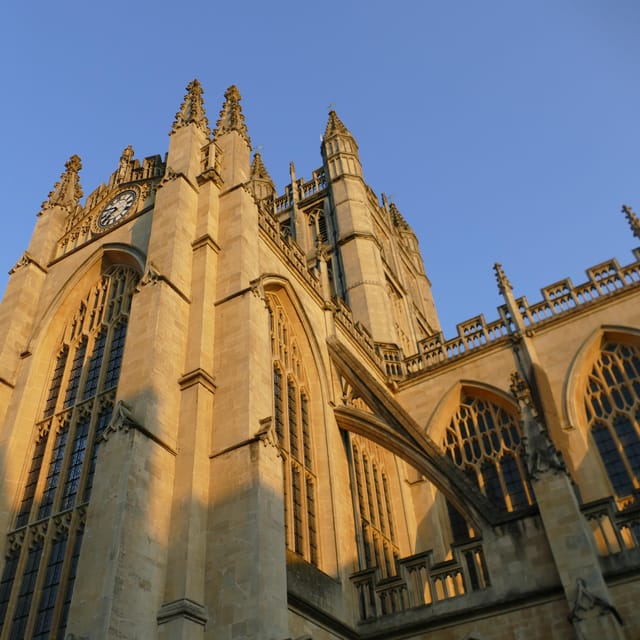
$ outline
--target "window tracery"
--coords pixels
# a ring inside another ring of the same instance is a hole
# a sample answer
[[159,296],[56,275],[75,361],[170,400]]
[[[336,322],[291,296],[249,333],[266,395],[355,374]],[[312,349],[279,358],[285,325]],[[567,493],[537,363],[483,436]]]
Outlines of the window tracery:
[[585,399],[585,406],[588,427],[615,493],[620,498],[628,496],[640,487],[640,346],[636,344],[617,342],[605,342],[587,380]]
[[283,308],[274,296],[268,296],[273,365],[274,423],[283,463],[284,500],[285,506],[285,535],[287,548],[303,557],[311,563],[317,566],[319,562],[316,498],[316,478],[311,431],[310,404],[306,375],[293,329]]
[[374,444],[354,434],[350,434],[351,451],[350,460],[352,488],[359,542],[359,552],[362,568],[370,568],[377,567],[384,578],[396,575],[399,555],[389,486],[384,461],[384,451]]
[[527,478],[523,444],[517,417],[503,407],[487,399],[466,394],[462,399],[447,428],[443,445],[448,456],[493,503],[505,510],[512,511],[526,507],[534,502],[532,489]]
[[64,636],[84,527],[85,516],[97,460],[100,436],[110,420],[121,363],[131,298],[138,276],[132,268],[112,267],[90,291],[65,329],[51,375],[40,422],[36,426],[37,434],[14,524],[9,534],[7,555],[0,581],[0,632],[8,630],[8,637],[50,638]]

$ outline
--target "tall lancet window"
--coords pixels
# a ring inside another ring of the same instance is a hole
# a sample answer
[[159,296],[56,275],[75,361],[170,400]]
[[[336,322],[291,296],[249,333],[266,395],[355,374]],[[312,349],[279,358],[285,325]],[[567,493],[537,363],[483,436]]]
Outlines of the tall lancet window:
[[294,332],[285,311],[274,296],[269,296],[273,365],[274,423],[283,462],[283,476],[285,511],[285,532],[287,548],[301,556],[314,565],[319,565],[319,559],[316,492],[316,476],[311,432],[310,401],[307,379]]
[[356,527],[358,532],[360,564],[362,568],[378,567],[383,577],[389,577],[397,574],[396,562],[399,556],[389,483],[385,467],[386,452],[375,444],[355,435],[351,435],[351,473],[352,491],[356,516]]
[[526,473],[526,466],[523,458],[524,449],[517,415],[487,399],[465,395],[447,428],[443,445],[448,456],[487,497],[498,506],[508,511],[513,511],[527,506],[533,503],[533,494]]
[[586,413],[589,428],[615,494],[620,498],[628,496],[636,489],[640,488],[640,345],[608,342],[603,347],[588,377],[585,399]]
[[100,442],[100,436],[110,421],[121,365],[132,292],[137,280],[137,273],[129,267],[112,267],[90,291],[66,327],[53,362],[40,419],[35,428],[36,436],[25,475],[22,492],[14,522],[8,536],[5,564],[0,581],[0,627],[2,637],[44,639],[65,637],[66,627]]

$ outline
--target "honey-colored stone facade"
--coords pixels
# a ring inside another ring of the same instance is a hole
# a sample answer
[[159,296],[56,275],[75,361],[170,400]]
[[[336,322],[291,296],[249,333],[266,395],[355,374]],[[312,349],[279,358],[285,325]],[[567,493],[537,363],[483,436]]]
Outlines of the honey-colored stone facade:
[[[500,640],[640,638],[640,395],[640,249],[626,267],[613,260],[589,269],[582,285],[563,280],[544,288],[538,304],[517,296],[499,264],[496,279],[504,300],[493,323],[477,317],[458,325],[458,337],[444,341],[416,236],[396,206],[364,183],[356,140],[332,110],[321,145],[322,163],[309,180],[298,179],[291,165],[291,182],[279,196],[259,153],[253,154],[237,88],[228,88],[214,131],[209,127],[199,82],[193,81],[174,120],[167,155],[137,160],[127,146],[110,178],[81,202],[80,159],[72,156],[38,216],[31,243],[14,268],[0,310],[1,540],[4,562],[0,570],[0,638],[268,640]],[[640,223],[631,209],[624,207],[634,238],[640,239]]]

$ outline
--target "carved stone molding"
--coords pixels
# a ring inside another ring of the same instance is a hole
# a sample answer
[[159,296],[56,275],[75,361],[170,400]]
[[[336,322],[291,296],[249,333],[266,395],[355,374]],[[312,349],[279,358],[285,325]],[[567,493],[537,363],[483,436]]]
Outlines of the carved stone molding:
[[114,409],[112,417],[109,423],[102,434],[100,439],[107,442],[111,434],[121,431],[127,432],[131,429],[141,430],[141,426],[134,417],[129,407],[123,402],[119,400]]
[[115,406],[111,420],[100,437],[100,441],[107,442],[113,434],[121,432],[127,433],[132,430],[137,431],[157,444],[167,451],[172,455],[177,455],[177,451],[172,447],[142,425],[135,418],[130,408],[120,399]]
[[154,265],[152,263],[148,264],[142,277],[136,287],[134,292],[138,293],[146,287],[150,285],[155,285],[159,283],[163,283],[167,285],[179,296],[186,302],[190,302],[189,298],[165,276],[160,273]]
[[12,275],[19,270],[29,265],[33,264],[37,268],[43,273],[45,274],[47,273],[47,269],[41,265],[40,265],[26,250],[21,257],[13,267],[9,270],[9,275]]
[[216,390],[215,378],[210,374],[201,368],[198,368],[194,370],[186,373],[178,380],[178,382],[182,391],[196,385],[200,385],[213,394]]
[[208,121],[205,112],[203,100],[203,90],[199,81],[195,79],[187,85],[186,90],[187,92],[179,110],[176,114],[172,127],[171,134],[182,128],[190,124],[194,124],[204,132],[207,137],[211,136]]
[[177,618],[183,618],[200,625],[205,626],[208,620],[208,615],[203,605],[187,598],[182,598],[162,605],[157,615],[157,621],[160,626]]
[[262,442],[264,446],[271,446],[279,449],[279,444],[277,436],[275,432],[273,420],[272,416],[269,416],[260,420],[260,428],[255,437]]

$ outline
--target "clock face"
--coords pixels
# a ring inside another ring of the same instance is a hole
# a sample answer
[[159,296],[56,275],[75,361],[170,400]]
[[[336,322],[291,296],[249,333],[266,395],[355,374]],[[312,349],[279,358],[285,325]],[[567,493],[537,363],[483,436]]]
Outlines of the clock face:
[[111,200],[102,211],[99,216],[97,222],[98,227],[102,228],[106,228],[121,220],[128,212],[135,202],[137,195],[135,191],[129,189],[120,193]]

